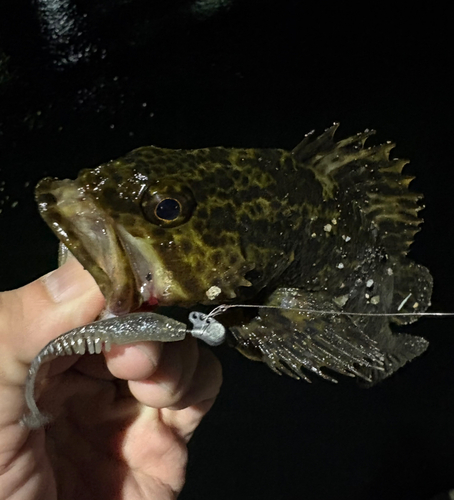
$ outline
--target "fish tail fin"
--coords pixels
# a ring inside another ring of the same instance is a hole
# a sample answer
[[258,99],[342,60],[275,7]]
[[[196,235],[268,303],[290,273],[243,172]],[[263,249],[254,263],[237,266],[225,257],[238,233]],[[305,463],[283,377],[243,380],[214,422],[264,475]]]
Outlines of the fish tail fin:
[[[391,265],[387,272],[394,275],[394,291],[389,311],[401,313],[424,312],[430,305],[433,282],[432,276],[427,268],[411,261],[405,260],[405,262],[400,262],[396,265]],[[397,316],[392,316],[391,321],[397,324],[406,324],[411,323],[419,319],[418,316]]]

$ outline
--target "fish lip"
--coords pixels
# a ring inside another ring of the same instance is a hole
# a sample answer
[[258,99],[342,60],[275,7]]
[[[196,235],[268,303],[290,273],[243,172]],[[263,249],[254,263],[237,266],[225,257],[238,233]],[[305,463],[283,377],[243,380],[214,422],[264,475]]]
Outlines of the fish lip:
[[137,309],[143,301],[142,294],[137,287],[137,279],[133,264],[128,254],[128,250],[119,234],[118,228],[113,220],[102,208],[98,206],[95,199],[76,181],[46,178],[39,182],[35,190],[35,197],[42,217],[59,239],[82,265],[91,273],[106,299],[106,310],[115,315],[122,315]]

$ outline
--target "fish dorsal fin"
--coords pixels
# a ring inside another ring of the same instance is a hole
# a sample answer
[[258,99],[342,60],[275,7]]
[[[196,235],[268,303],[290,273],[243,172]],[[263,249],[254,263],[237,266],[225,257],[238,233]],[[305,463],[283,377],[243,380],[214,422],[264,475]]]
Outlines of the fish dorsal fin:
[[334,145],[333,137],[340,123],[335,123],[325,131],[323,134],[313,139],[314,130],[306,134],[304,138],[291,152],[297,161],[303,162],[317,154],[321,154],[326,151],[329,151]]
[[403,168],[409,161],[401,159],[390,159],[389,155],[394,146],[391,142],[365,148],[365,141],[376,132],[371,129],[337,142],[332,139],[339,124],[335,124],[315,139],[309,133],[305,138],[292,152],[297,162],[312,170],[325,189],[325,198],[332,198],[339,193],[344,193],[344,203],[350,201],[359,206],[366,216],[376,227],[384,248],[392,255],[406,255],[422,220],[417,214],[422,207],[420,203],[422,195],[409,191],[408,187],[413,177],[402,174]]

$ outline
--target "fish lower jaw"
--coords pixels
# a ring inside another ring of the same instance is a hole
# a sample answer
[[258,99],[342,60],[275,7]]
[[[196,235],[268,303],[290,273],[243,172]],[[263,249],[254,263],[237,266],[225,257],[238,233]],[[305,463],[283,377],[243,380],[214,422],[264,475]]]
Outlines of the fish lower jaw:
[[[46,178],[41,181],[36,188],[36,197],[41,215],[62,243],[70,252],[93,277],[97,283],[106,300],[106,306],[109,311],[116,315],[124,314],[137,308],[140,304],[139,292],[131,278],[130,263],[117,237],[114,220],[85,190],[77,181],[61,180]],[[60,251],[60,265],[66,260],[65,251]]]

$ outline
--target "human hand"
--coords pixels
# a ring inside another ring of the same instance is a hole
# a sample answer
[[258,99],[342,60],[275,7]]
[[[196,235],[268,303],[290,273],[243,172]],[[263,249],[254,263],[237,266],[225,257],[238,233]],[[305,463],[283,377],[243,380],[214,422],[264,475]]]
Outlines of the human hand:
[[39,372],[48,370],[45,385],[37,389],[39,406],[55,417],[49,428],[31,431],[18,423],[25,410],[24,384],[30,362],[45,345],[60,334],[94,320],[103,307],[104,300],[94,280],[74,258],[66,264],[53,273],[20,289],[0,294],[0,500],[93,500],[113,500],[168,499],[175,498],[183,486],[187,459],[187,443],[202,418],[212,405],[219,390],[222,378],[220,364],[209,349],[199,348],[194,338],[174,343],[143,342],[133,345],[115,346],[104,356],[75,356],[60,358],[44,365]]

